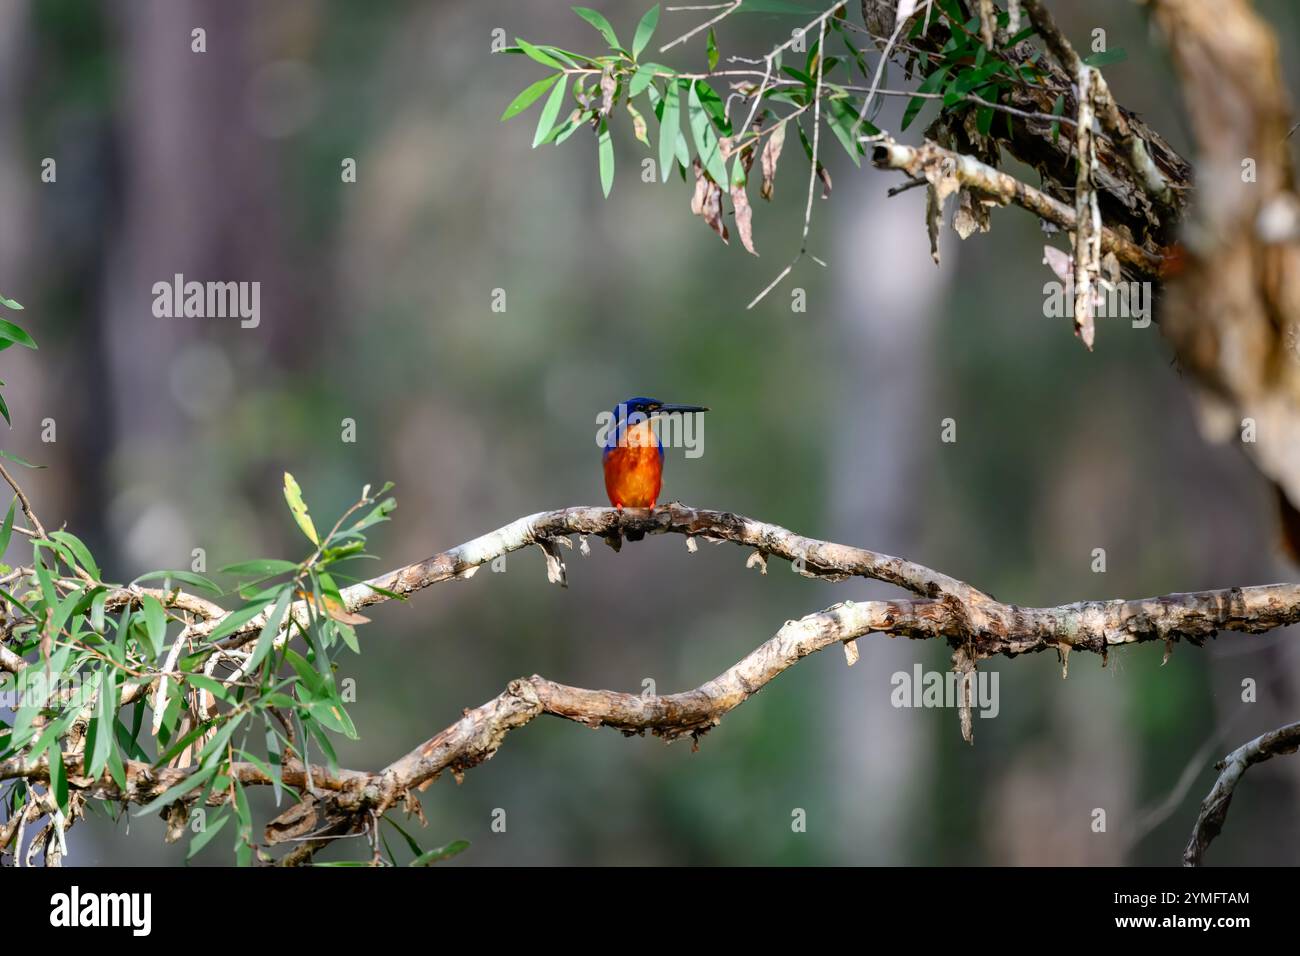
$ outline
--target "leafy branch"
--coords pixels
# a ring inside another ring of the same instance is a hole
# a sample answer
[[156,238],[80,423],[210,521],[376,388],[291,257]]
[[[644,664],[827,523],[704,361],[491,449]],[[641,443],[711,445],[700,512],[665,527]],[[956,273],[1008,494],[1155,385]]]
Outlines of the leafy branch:
[[[0,317],[0,351],[4,351],[15,344],[34,350],[38,349],[36,343],[27,331],[15,323]],[[0,305],[7,309],[17,311],[23,310],[23,305],[0,294]],[[0,414],[4,419],[6,423],[12,426],[9,409],[2,394],[0,397]],[[0,380],[0,387],[4,387],[4,382]],[[1,556],[4,549],[0,549]]]
[[[1014,119],[1050,122],[1055,130],[1072,119],[1063,115],[1065,91],[1057,92],[1052,113],[1021,109],[1004,101],[1012,88],[1025,86],[1055,91],[1051,75],[1040,66],[1041,53],[1026,43],[1037,31],[1030,25],[1008,36],[1009,13],[996,15],[1000,39],[990,45],[983,41],[979,16],[966,16],[957,0],[938,0],[936,17],[916,15],[898,47],[906,77],[921,76],[913,90],[881,88],[878,81],[892,50],[875,54],[862,48],[857,39],[891,40],[847,19],[844,3],[832,5],[759,60],[733,55],[727,62],[740,65],[721,69],[714,26],[732,14],[806,12],[797,5],[740,2],[714,6],[722,12],[660,49],[660,53],[704,32],[706,71],[690,72],[641,58],[659,25],[660,9],[656,4],[639,19],[631,46],[624,46],[604,15],[584,7],[573,8],[607,43],[608,51],[590,55],[521,39],[504,52],[522,55],[553,72],[525,88],[506,108],[501,120],[517,117],[545,96],[535,129],[532,146],[563,143],[584,125],[595,135],[602,191],[608,196],[614,183],[615,157],[612,129],[623,111],[636,140],[651,150],[657,136],[660,177],[665,182],[673,170],[696,187],[691,207],[725,243],[730,235],[721,204],[724,192],[731,200],[731,214],[745,248],[755,254],[747,189],[755,151],[762,145],[760,196],[771,201],[787,126],[793,125],[804,152],[827,197],[832,183],[819,155],[818,130],[823,123],[854,164],[859,166],[870,142],[884,135],[872,122],[881,96],[909,97],[901,127],[907,130],[927,102],[939,102],[939,123],[969,123],[974,136],[989,137],[999,111],[1010,125]],[[1121,60],[1122,49],[1089,58],[1094,62]],[[745,120],[732,122],[735,103],[747,105]],[[914,45],[928,30],[934,33],[930,50]],[[806,251],[811,202],[806,212],[801,256]],[[822,49],[831,37],[837,41],[835,51]],[[793,54],[809,40],[803,57]]]
[[[20,863],[22,825],[35,817],[48,816],[46,826],[27,848],[27,862],[43,846],[48,864],[62,857],[65,831],[86,811],[85,784],[103,777],[121,791],[129,790],[133,773],[155,779],[173,769],[186,771],[171,785],[151,793],[135,813],[166,812],[169,841],[183,836],[194,806],[216,805],[214,813],[195,827],[189,854],[197,853],[232,820],[236,861],[270,860],[254,833],[244,782],[233,766],[256,766],[280,797],[300,800],[313,791],[312,775],[338,772],[333,738],[358,736],[334,673],[340,653],[361,653],[355,627],[368,619],[347,610],[340,588],[358,582],[345,568],[365,556],[366,533],[390,516],[396,501],[367,487],[323,536],[317,531],[296,480],[286,472],[284,495],[293,519],[313,548],[302,560],[256,559],[220,569],[237,581],[228,591],[195,572],[167,570],[148,573],[125,585],[106,582],[87,546],[70,531],[45,532],[14,476],[0,466],[15,495],[0,530],[0,554],[16,531],[30,538],[32,561],[4,574],[0,595],[0,689],[17,702],[11,722],[0,722],[0,763],[43,770],[48,792],[38,795],[27,780],[0,795],[7,823],[0,825],[0,854],[16,841],[15,862]],[[225,646],[222,641],[256,618],[262,622],[255,639],[242,646]],[[286,766],[301,767],[305,784],[291,786],[283,777]],[[229,611],[192,591],[242,602]],[[15,507],[21,502],[29,527],[15,523]],[[144,582],[161,580],[161,588],[143,587]]]

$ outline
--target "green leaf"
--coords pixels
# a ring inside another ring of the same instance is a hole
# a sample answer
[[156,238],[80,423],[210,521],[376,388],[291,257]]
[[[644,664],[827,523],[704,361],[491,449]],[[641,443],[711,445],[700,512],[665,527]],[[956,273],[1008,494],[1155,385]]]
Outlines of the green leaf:
[[100,589],[93,596],[90,611],[90,626],[95,633],[101,635],[105,634],[105,606],[107,598],[107,591]]
[[1085,65],[1098,68],[1104,66],[1114,63],[1123,62],[1128,58],[1124,48],[1116,48],[1114,49],[1095,53],[1081,60]]
[[1016,34],[1008,39],[1003,49],[1011,48],[1035,35],[1037,31],[1036,26],[1030,25],[1023,28]]
[[49,766],[50,788],[55,795],[60,810],[66,815],[68,811],[68,784],[66,772],[63,762],[59,740],[56,738],[50,742],[48,749],[48,762]]
[[261,577],[277,575],[298,570],[299,566],[297,563],[280,559],[258,559],[225,566],[220,569],[220,573],[230,574],[239,576],[250,575]]
[[[694,84],[701,104],[709,115],[715,127],[725,136],[730,136],[733,131],[726,115],[726,108],[722,99],[716,91],[704,80],[695,80]],[[679,80],[679,83],[687,84],[691,81]]]
[[780,71],[786,74],[802,83],[810,89],[815,88],[816,80],[807,73],[795,67],[789,66],[783,66]]
[[258,602],[240,609],[227,616],[215,630],[209,635],[208,640],[214,642],[238,630],[245,624],[259,614],[266,605]]
[[0,524],[0,557],[2,557],[10,541],[17,502],[16,494],[10,505],[2,526]]
[[578,60],[586,60],[590,63],[590,58],[580,55],[570,53],[552,45],[543,45],[535,48],[545,54],[561,61],[563,66],[568,68],[577,69],[581,68],[581,64]]
[[554,86],[541,112],[532,145],[534,149],[547,139],[553,128],[563,103],[568,81],[568,75],[563,75],[561,81]]
[[612,143],[612,138],[606,120],[602,119],[598,136],[598,150],[600,181],[604,195],[607,198],[612,190],[615,160]]
[[590,122],[595,115],[594,111],[575,111],[571,117],[555,129],[553,142],[557,145],[562,144],[580,128]]
[[340,702],[325,700],[318,700],[309,705],[310,714],[323,726],[338,733],[342,733],[350,739],[359,739],[353,723]]
[[38,465],[22,457],[10,452],[0,450],[0,456],[8,460],[27,468],[34,469],[45,469],[46,465]]
[[388,516],[396,509],[397,505],[395,498],[389,497],[379,502],[370,513],[353,525],[349,530],[355,532],[364,530],[375,524],[388,520]]
[[111,672],[105,669],[97,700],[97,731],[91,752],[91,760],[88,770],[88,775],[97,779],[108,761],[115,744],[114,735],[114,725],[116,718],[117,702],[116,683]]
[[96,581],[101,580],[101,574],[88,549],[82,541],[71,533],[63,530],[59,530],[50,533],[50,538],[63,544],[69,549],[79,565],[85,570],[89,572]]
[[37,577],[45,604],[47,609],[54,608],[58,603],[49,570],[41,561],[35,561],[33,569]]
[[160,602],[151,595],[144,595],[141,600],[141,607],[143,614],[146,634],[153,654],[155,658],[160,654],[165,640],[166,628],[166,613]]
[[311,696],[317,696],[321,694],[323,687],[323,680],[309,662],[300,654],[292,649],[285,649],[285,659],[295,671]]
[[[855,164],[860,165],[860,147],[856,137],[855,128],[857,121],[856,111],[851,107],[847,99],[832,99],[827,101],[826,119],[830,128]],[[864,121],[864,127],[868,125]]]
[[211,761],[210,765],[217,767],[222,765],[222,756],[231,737],[246,716],[246,712],[237,712],[224,723],[204,746],[201,751],[198,759],[201,766]]
[[562,69],[563,65],[554,57],[526,41],[516,37],[516,41],[522,51],[530,58],[543,65],[558,69]]
[[133,583],[138,583],[155,580],[162,580],[164,584],[164,590],[170,590],[171,582],[178,582],[207,591],[217,596],[224,595],[222,589],[211,580],[201,575],[191,572],[171,570],[159,570],[140,575],[134,579]]
[[668,182],[670,170],[675,158],[676,139],[680,132],[680,105],[679,86],[676,81],[669,80],[664,100],[660,134],[659,155],[662,182]]
[[386,816],[382,819],[395,829],[404,839],[414,855],[418,858],[425,852],[416,840],[403,828],[394,820],[390,816]]
[[3,588],[0,588],[0,597],[16,607],[21,609],[30,617],[36,617],[35,611],[11,592]]
[[125,791],[127,786],[127,780],[125,768],[122,759],[121,754],[116,746],[111,746],[109,750],[108,763],[109,771],[112,778],[120,790]]
[[352,868],[371,867],[372,863],[368,860],[363,861],[359,860],[341,860],[339,861],[333,861],[317,862],[313,861],[310,865],[313,867],[328,868]]
[[644,49],[653,35],[658,23],[660,15],[660,6],[657,4],[645,13],[638,24],[635,32],[631,52],[635,60]]
[[299,485],[290,473],[284,472],[284,495],[297,524],[309,540],[314,544],[319,545],[319,538],[304,501]]
[[259,636],[256,646],[248,664],[248,671],[252,672],[261,662],[272,648],[274,639],[292,596],[291,588],[285,588],[281,593]]
[[230,688],[219,681],[202,674],[187,674],[182,675],[185,682],[199,689],[204,690],[213,695],[216,699],[229,702],[231,695]]
[[273,795],[277,806],[279,806],[281,797],[282,787],[279,764],[269,765],[250,751],[241,751],[242,758],[253,764],[263,773],[272,780]]
[[191,841],[186,860],[193,858],[203,847],[207,845],[231,818],[230,813],[223,813],[214,821],[209,821],[201,832],[195,835]]
[[692,83],[689,94],[688,107],[689,123],[698,153],[703,166],[715,183],[722,185],[727,184],[727,175],[718,140],[710,120],[697,91],[697,84]]
[[35,342],[25,330],[13,323],[0,319],[0,340],[10,341],[34,350],[38,347]]
[[571,10],[599,31],[612,49],[620,49],[620,44],[614,31],[608,20],[600,13],[590,8],[574,6]]
[[986,66],[961,72],[949,89],[950,92],[964,95],[987,82],[990,76],[994,74],[996,64],[990,66]]
[[23,306],[17,302],[2,295],[0,295],[0,305],[3,305],[13,310],[23,310]]
[[938,0],[938,4],[953,24],[960,25],[963,23],[963,15],[957,0]]
[[252,820],[251,813],[244,786],[236,779],[234,783],[235,791],[235,808],[239,820],[242,836],[246,836],[251,833]]
[[0,396],[0,416],[2,416],[6,422],[12,426],[9,410],[7,405],[4,401],[2,396]]
[[332,772],[337,772],[339,764],[333,745],[327,733],[320,723],[309,715],[304,715],[302,724],[316,742]]
[[720,56],[716,41],[716,37],[713,28],[710,28],[707,35],[707,41],[706,50],[708,66],[709,71],[712,72],[717,66]]
[[653,67],[643,65],[638,67],[629,82],[628,94],[629,100],[638,96],[646,90],[652,82],[656,71]]
[[84,596],[83,588],[78,587],[65,596],[55,608],[49,619],[49,633],[56,636],[60,634],[78,604]]
[[532,84],[523,90],[509,105],[500,117],[501,121],[506,121],[523,112],[555,83],[562,74],[556,73]]
[[[1052,111],[1052,115],[1059,116],[1063,114],[1065,102],[1065,96],[1063,93],[1058,95],[1053,105]],[[1060,121],[1054,121],[1051,125],[1051,133],[1054,146],[1058,142],[1060,129]]]
[[240,587],[238,593],[245,603],[250,605],[257,604],[264,606],[274,602],[285,582],[278,583],[262,588],[255,588],[256,582],[251,582]]
[[356,654],[360,654],[361,652],[358,640],[357,640],[354,627],[343,622],[335,621],[330,622],[339,633],[341,638],[351,651]]
[[457,840],[442,847],[430,850],[422,854],[411,862],[411,866],[425,867],[450,858],[463,852],[470,847],[469,841]]

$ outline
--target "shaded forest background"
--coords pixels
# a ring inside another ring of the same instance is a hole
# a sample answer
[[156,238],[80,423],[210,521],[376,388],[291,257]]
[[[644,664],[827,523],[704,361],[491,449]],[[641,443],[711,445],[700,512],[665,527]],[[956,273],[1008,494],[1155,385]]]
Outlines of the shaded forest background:
[[[66,519],[118,580],[160,567],[189,567],[193,547],[206,549],[209,569],[253,555],[301,557],[279,490],[280,472],[292,469],[319,515],[345,508],[363,483],[395,480],[399,519],[374,534],[375,572],[414,560],[537,510],[603,501],[594,416],[631,393],[710,405],[703,458],[669,452],[664,498],[742,512],[813,535],[910,557],[1023,605],[1151,594],[1294,578],[1277,550],[1270,493],[1233,447],[1206,447],[1160,332],[1101,319],[1094,355],[1043,310],[1042,233],[1028,214],[995,211],[993,233],[961,243],[945,230],[942,269],[930,263],[920,189],[886,199],[898,178],[853,166],[827,150],[835,192],[816,204],[812,248],[831,268],[805,262],[752,313],[743,308],[797,250],[807,168],[795,149],[783,158],[774,207],[756,210],[758,260],[722,243],[689,213],[687,186],[640,182],[641,144],[616,129],[619,169],[611,198],[601,200],[592,136],[531,152],[531,127],[496,122],[506,102],[537,75],[526,59],[491,56],[491,30],[591,50],[597,37],[561,3],[72,2],[0,0],[0,291],[20,301],[41,351],[0,357],[15,422],[2,447],[49,466],[24,483],[48,524]],[[452,863],[1176,863],[1219,755],[1300,712],[1300,648],[1282,631],[1177,650],[1166,666],[1151,646],[1074,662],[1066,682],[1054,657],[986,662],[1000,673],[1000,716],[976,722],[976,747],[961,744],[955,711],[894,709],[889,676],[914,664],[945,669],[947,648],[874,638],[851,671],[837,653],[806,660],[690,749],[540,720],[459,785],[443,779],[423,794],[432,842],[464,837],[474,845]],[[353,670],[359,740],[338,747],[344,766],[378,768],[521,674],[539,673],[574,685],[667,692],[697,686],[796,617],[837,600],[890,593],[881,585],[808,581],[777,566],[761,578],[733,548],[686,550],[673,536],[572,560],[567,592],[547,584],[540,555],[511,555],[506,570],[375,609]],[[1095,26],[1129,56],[1105,70],[1115,96],[1187,153],[1186,129],[1166,58],[1134,3],[1053,4],[1058,22],[1082,47]],[[1288,863],[1300,858],[1300,760],[1278,760],[1251,771],[1212,863]],[[260,280],[262,322],[153,318],[151,285],[181,272],[189,279]],[[161,845],[162,821],[97,819],[70,833],[70,864],[181,862],[184,849]],[[718,33],[722,55],[758,55],[802,20],[754,15],[731,18]],[[1277,29],[1292,90],[1300,8],[1278,0],[1258,3]],[[643,3],[599,3],[618,29],[631,28]],[[1181,791],[1172,813],[1152,829],[1144,815]],[[665,60],[703,64],[703,38]],[[207,28],[208,53],[190,53],[193,27]],[[1241,680],[1258,682],[1259,703],[1240,703]],[[357,159],[358,182],[340,182],[342,158]],[[57,183],[39,181],[44,157],[57,159]],[[791,288],[807,290],[807,313],[791,312]],[[957,443],[939,441],[944,417],[957,420]],[[807,810],[808,832],[791,832],[792,809]],[[357,442],[341,442],[341,419],[356,419]],[[1094,807],[1107,810],[1107,833],[1091,832]],[[694,23],[666,13],[661,36]],[[882,123],[896,129],[901,102],[888,102]],[[1107,550],[1107,573],[1091,572],[1096,547]],[[494,809],[507,811],[507,832],[491,832]],[[55,419],[57,441],[41,442],[44,418]],[[506,290],[506,312],[490,309],[495,288]]]

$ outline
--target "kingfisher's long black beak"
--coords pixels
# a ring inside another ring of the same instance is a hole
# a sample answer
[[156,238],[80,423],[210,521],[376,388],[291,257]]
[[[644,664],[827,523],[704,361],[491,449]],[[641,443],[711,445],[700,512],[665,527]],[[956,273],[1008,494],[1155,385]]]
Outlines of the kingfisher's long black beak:
[[654,410],[652,414],[661,414],[705,412],[709,410],[707,407],[695,405],[664,403]]

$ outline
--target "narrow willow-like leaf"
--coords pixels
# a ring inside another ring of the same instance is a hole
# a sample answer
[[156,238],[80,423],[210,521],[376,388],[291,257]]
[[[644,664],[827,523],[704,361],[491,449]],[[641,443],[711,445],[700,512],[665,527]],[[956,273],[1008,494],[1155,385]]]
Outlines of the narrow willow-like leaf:
[[562,106],[568,83],[568,76],[564,74],[558,84],[553,87],[540,115],[532,145],[534,149],[546,140],[553,128]]
[[521,113],[534,103],[544,93],[551,87],[562,74],[557,73],[537,81],[522,90],[507,107],[501,117],[501,121],[506,121]]
[[605,197],[609,196],[613,185],[615,161],[611,134],[606,121],[602,119],[598,139],[599,170],[602,189]]
[[676,141],[681,128],[680,121],[680,98],[678,82],[670,79],[665,92],[660,133],[659,155],[662,181],[667,182],[675,157]]
[[725,163],[721,154],[720,145],[708,114],[701,101],[695,83],[691,84],[688,102],[689,122],[697,151],[703,166],[715,183],[723,186],[728,182]]
[[319,545],[319,538],[302,496],[301,490],[295,478],[288,472],[284,472],[284,495],[297,524],[309,540],[314,544]]
[[660,15],[660,4],[656,4],[645,13],[639,22],[635,32],[631,51],[634,59],[638,57],[649,42],[657,26]]
[[612,49],[619,49],[620,45],[616,35],[609,21],[599,12],[589,8],[576,6],[571,9],[580,17],[598,30]]

